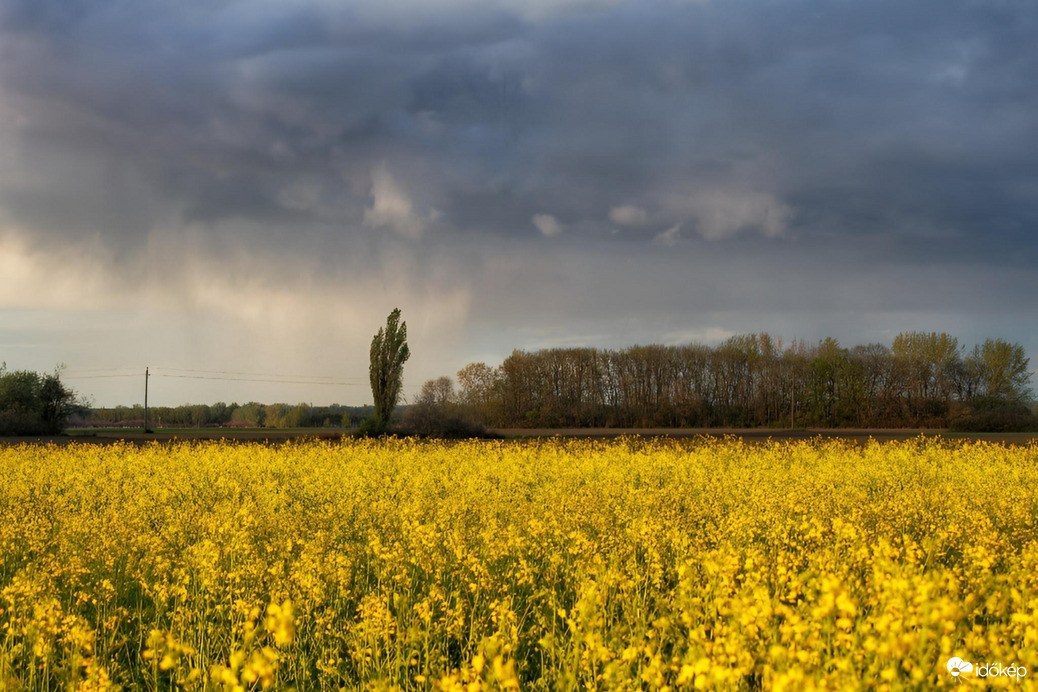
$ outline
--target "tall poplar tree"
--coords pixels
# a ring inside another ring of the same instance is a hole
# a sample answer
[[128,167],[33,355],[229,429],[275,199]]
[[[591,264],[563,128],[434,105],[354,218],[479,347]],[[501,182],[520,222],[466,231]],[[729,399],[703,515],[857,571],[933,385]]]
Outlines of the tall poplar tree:
[[383,429],[387,426],[393,410],[399,399],[402,386],[403,365],[411,355],[406,341],[407,337],[406,322],[400,322],[400,309],[396,308],[388,315],[386,326],[378,331],[371,343],[369,373],[375,409],[375,419]]

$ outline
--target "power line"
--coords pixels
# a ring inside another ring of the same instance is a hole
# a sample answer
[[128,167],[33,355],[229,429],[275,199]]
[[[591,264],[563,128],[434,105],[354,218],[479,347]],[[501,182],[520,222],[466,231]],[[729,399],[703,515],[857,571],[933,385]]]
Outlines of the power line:
[[184,372],[217,375],[234,375],[266,377],[305,379],[346,379],[359,380],[364,378],[349,376],[325,375],[310,375],[267,373],[237,371],[215,370],[209,370],[178,368],[156,367],[152,369],[176,372]]
[[127,378],[134,377],[132,378],[140,377],[141,373],[133,373],[131,374],[121,374],[99,375],[69,376],[62,377],[65,379],[96,379],[119,378]]
[[122,366],[120,367],[94,368],[60,368],[60,372],[117,372],[130,370],[139,371],[142,367],[134,366]]
[[[191,375],[183,374],[173,374],[160,372],[150,373],[150,377],[259,383],[339,386],[361,386],[368,384],[360,377],[322,375],[295,375],[230,371],[216,371],[192,369],[158,367],[150,369],[178,372],[200,373]],[[68,375],[63,379],[76,380],[123,378],[136,378],[142,375],[138,372],[123,374],[83,375]],[[78,370],[82,372],[102,372],[109,369]],[[416,388],[421,385],[405,384],[404,387]],[[228,377],[222,375],[242,375]]]
[[359,386],[363,383],[357,382],[328,381],[293,380],[283,379],[264,379],[191,375],[176,375],[156,373],[152,373],[152,377],[176,378],[181,379],[213,380],[243,382],[253,382],[283,384],[331,385],[340,386]]

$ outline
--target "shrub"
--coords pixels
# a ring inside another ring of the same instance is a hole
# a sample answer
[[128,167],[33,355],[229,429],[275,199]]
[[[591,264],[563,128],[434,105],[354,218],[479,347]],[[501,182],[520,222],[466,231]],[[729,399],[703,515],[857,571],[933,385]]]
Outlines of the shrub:
[[486,428],[459,406],[450,404],[439,406],[413,405],[406,410],[404,417],[404,425],[407,432],[422,437],[452,439],[480,438],[486,435]]
[[378,437],[386,434],[388,430],[388,426],[384,424],[380,419],[374,416],[370,416],[362,420],[357,429],[356,434],[361,437]]
[[1038,430],[1038,420],[1023,404],[1004,404],[988,406],[975,407],[949,420],[949,428],[956,431],[967,432],[1024,432]]

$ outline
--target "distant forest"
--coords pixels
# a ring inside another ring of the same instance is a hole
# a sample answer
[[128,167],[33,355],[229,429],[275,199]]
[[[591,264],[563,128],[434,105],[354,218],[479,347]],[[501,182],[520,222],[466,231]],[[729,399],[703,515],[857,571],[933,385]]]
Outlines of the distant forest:
[[[320,427],[353,427],[372,414],[373,406],[346,406],[335,404],[327,406],[314,406],[307,404],[265,404],[251,402],[241,405],[234,403],[198,404],[173,407],[149,407],[148,414],[149,426],[186,428],[223,427],[315,428]],[[73,426],[82,425],[109,427],[144,427],[144,407],[140,405],[90,409],[81,419],[71,421]]]
[[[1038,430],[1029,365],[1023,346],[994,338],[967,349],[949,334],[912,332],[899,334],[890,346],[876,343],[846,348],[830,337],[812,345],[799,340],[788,344],[766,333],[734,336],[713,347],[699,344],[636,346],[619,350],[572,348],[514,352],[498,367],[472,362],[452,377],[426,381],[417,396],[397,411],[398,432],[457,435],[494,427],[757,427],[950,428],[968,431]],[[150,407],[149,422],[158,427],[231,426],[285,428],[357,426],[373,413],[372,407],[290,405],[253,403]],[[127,427],[143,425],[143,406],[94,409],[78,424]]]
[[462,420],[493,427],[927,427],[982,431],[1035,430],[1037,420],[1031,399],[1029,362],[1023,346],[992,338],[968,350],[949,334],[912,332],[898,335],[891,346],[876,343],[846,348],[830,337],[812,345],[799,340],[787,345],[765,333],[734,336],[717,345],[638,346],[617,350],[574,348],[513,352],[498,368],[475,362],[458,371],[456,380],[446,377],[426,382],[406,415],[414,427],[434,432],[442,420]]

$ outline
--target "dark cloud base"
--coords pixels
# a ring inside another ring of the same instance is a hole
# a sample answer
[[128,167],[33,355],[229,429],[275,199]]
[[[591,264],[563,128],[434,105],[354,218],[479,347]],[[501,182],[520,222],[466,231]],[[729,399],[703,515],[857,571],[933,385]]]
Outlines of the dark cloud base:
[[[533,325],[541,305],[550,315],[572,310],[601,320],[587,334],[618,333],[611,316],[733,314],[790,314],[802,324],[833,320],[842,305],[848,313],[956,315],[961,323],[980,324],[991,314],[1030,314],[1038,255],[1038,89],[1038,5],[1028,0],[837,3],[818,0],[493,3],[374,3],[96,2],[9,0],[0,11],[0,227],[38,248],[84,245],[103,248],[108,271],[131,278],[150,271],[142,261],[156,243],[224,261],[230,273],[241,256],[279,257],[310,280],[335,283],[348,273],[377,275],[399,261],[427,293],[446,283],[474,294],[469,322],[477,331],[504,309]],[[655,332],[671,329],[660,316]]]

